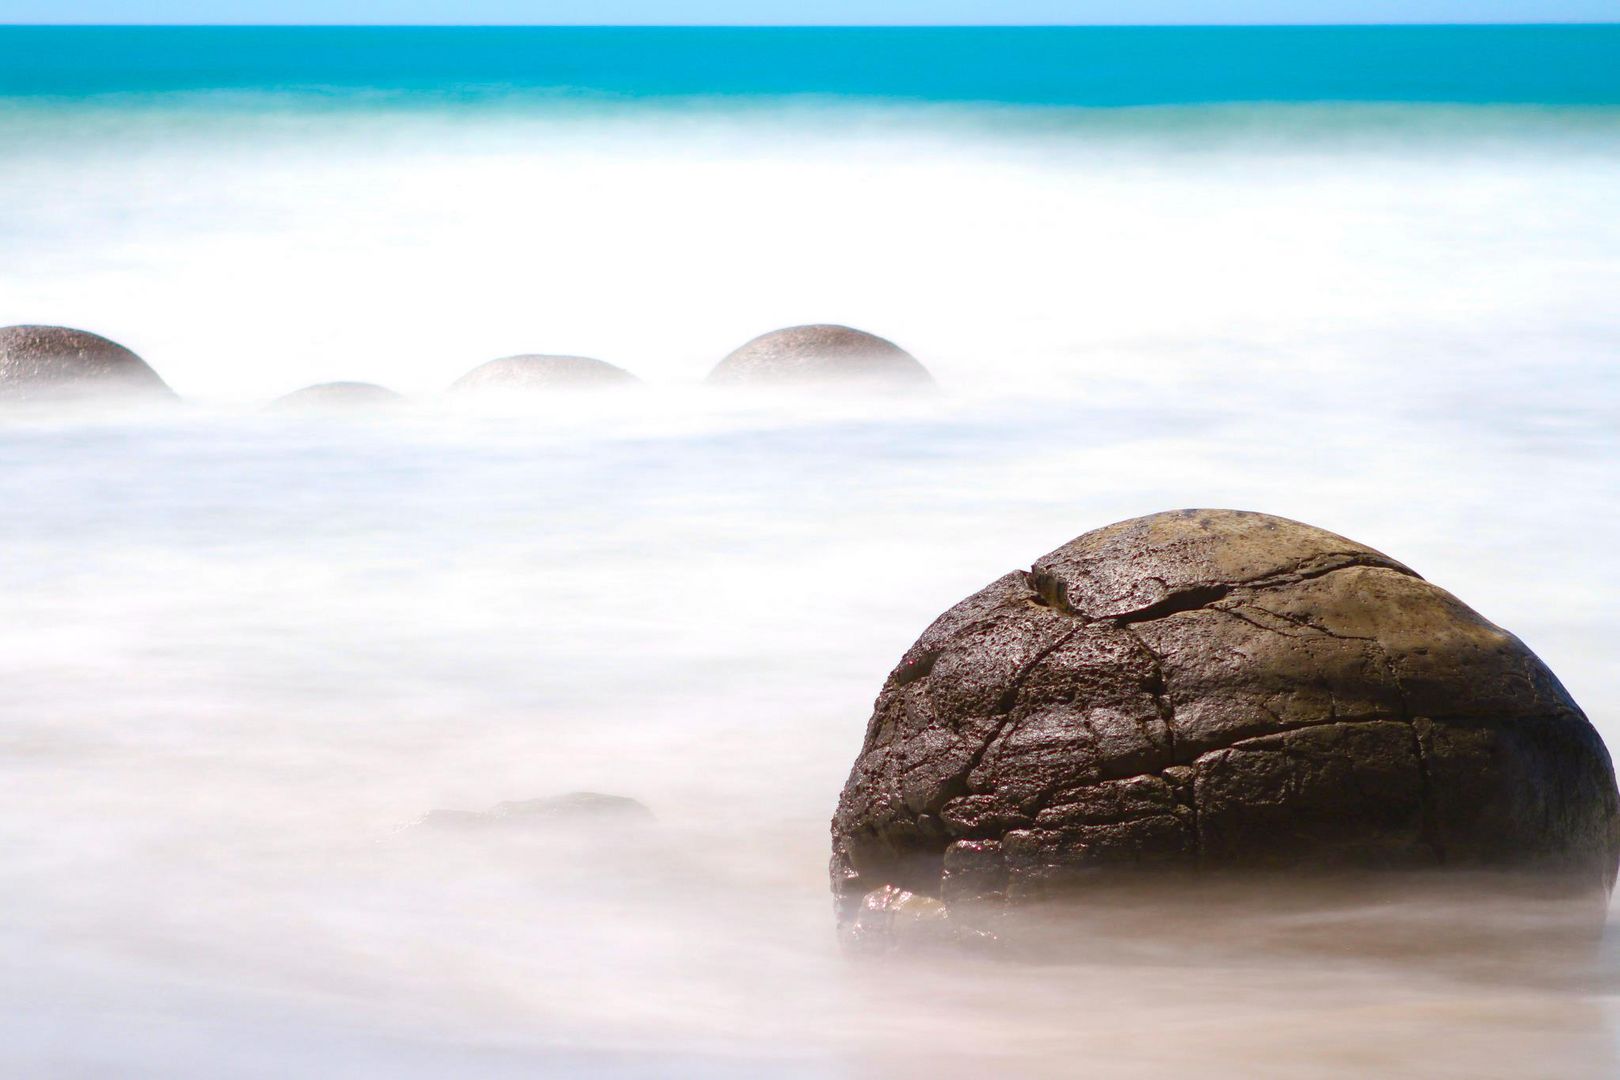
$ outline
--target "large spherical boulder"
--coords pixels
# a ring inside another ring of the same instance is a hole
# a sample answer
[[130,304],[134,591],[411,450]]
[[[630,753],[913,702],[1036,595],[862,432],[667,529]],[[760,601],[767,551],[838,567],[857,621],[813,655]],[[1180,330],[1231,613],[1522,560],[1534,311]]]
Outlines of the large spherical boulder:
[[1087,895],[1087,888],[1193,870],[1203,882],[1246,875],[1427,870],[1531,871],[1593,895],[1612,888],[1620,846],[1615,776],[1603,741],[1552,673],[1517,639],[1389,556],[1321,529],[1258,513],[1191,509],[1138,518],[1087,533],[961,602],[930,625],[886,680],[834,818],[833,886],[845,927],[878,913],[892,919],[897,897],[918,896],[947,910],[1006,910],[1024,901]]
[[127,397],[174,398],[173,392],[144,360],[122,346],[90,332],[54,326],[19,325],[0,328],[0,402],[52,402]]
[[478,366],[451,385],[448,391],[454,395],[518,392],[525,394],[600,388],[628,385],[639,381],[632,373],[600,360],[577,356],[524,354],[492,360]]
[[754,338],[725,357],[709,375],[709,383],[732,385],[768,385],[821,383],[839,383],[889,387],[928,385],[933,381],[925,368],[910,354],[886,339],[844,326],[819,324],[780,329]]
[[399,393],[380,385],[363,382],[339,381],[309,386],[280,397],[271,403],[270,409],[280,412],[335,412],[362,411],[399,405],[405,400]]

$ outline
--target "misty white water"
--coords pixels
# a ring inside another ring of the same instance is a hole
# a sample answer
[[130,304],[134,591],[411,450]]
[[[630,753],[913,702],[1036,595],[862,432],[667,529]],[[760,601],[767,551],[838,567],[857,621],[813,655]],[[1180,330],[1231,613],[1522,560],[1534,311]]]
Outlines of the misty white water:
[[[1613,945],[1581,972],[1255,954],[1247,961],[1163,957],[1031,967],[949,957],[854,966],[837,953],[825,873],[828,819],[882,677],[929,620],[961,597],[1091,527],[1174,506],[1234,506],[1303,519],[1388,551],[1520,636],[1554,669],[1612,745],[1620,736],[1620,364],[1620,119],[1607,110],[1300,108],[1003,114],[969,109],[583,110],[321,109],[260,100],[188,108],[17,105],[0,116],[0,323],[64,323],[110,335],[144,355],[191,404],[159,415],[0,419],[0,1074],[24,1076],[362,1076],[1609,1075],[1615,1068]],[[698,385],[720,355],[760,331],[810,320],[846,322],[896,339],[936,372],[941,395],[900,402],[742,398]],[[646,387],[533,409],[453,410],[432,395],[481,360],[526,350],[594,355],[639,373]],[[633,795],[657,815],[645,828],[475,832],[409,830],[422,814],[585,789]],[[402,414],[357,419],[265,415],[267,397],[327,379],[374,379],[416,397]]]

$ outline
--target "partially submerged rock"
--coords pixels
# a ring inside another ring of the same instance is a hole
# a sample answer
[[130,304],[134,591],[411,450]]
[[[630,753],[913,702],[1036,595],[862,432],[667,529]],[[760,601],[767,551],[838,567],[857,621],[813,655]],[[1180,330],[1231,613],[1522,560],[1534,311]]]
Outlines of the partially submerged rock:
[[575,792],[561,795],[498,803],[492,814],[506,820],[535,820],[539,819],[649,821],[654,816],[646,806],[634,798],[594,792]]
[[1402,564],[1370,548],[1307,525],[1252,512],[1193,510],[1151,515],[1088,533],[964,600],[929,627],[888,677],[833,821],[833,887],[845,929],[859,925],[869,895],[890,887],[937,899],[950,911],[996,911],[1047,898],[1082,898],[1125,882],[1173,879],[1185,898],[1189,876],[1412,871],[1526,871],[1589,895],[1607,895],[1620,857],[1620,818],[1613,770],[1602,740],[1554,676],[1523,644]]
[[0,401],[11,403],[47,403],[100,401],[123,398],[174,399],[174,393],[148,364],[127,348],[93,333],[57,326],[20,325],[0,328]]
[[898,949],[910,950],[949,947],[995,947],[998,943],[993,934],[955,917],[945,903],[934,897],[922,895],[893,885],[886,885],[864,894],[844,929],[846,943],[862,952],[882,952]]
[[928,372],[913,356],[890,341],[862,331],[839,325],[815,324],[777,330],[752,339],[721,360],[708,378],[709,383],[729,385],[762,385],[838,383],[885,387],[923,386],[933,382]]
[[600,360],[578,356],[523,354],[489,361],[473,369],[450,386],[449,393],[456,395],[511,392],[536,393],[605,388],[632,384],[640,381],[628,371]]
[[276,411],[293,412],[338,412],[384,408],[398,405],[404,402],[403,396],[392,390],[376,384],[363,382],[339,381],[309,386],[280,397],[271,403],[270,408]]
[[421,827],[441,829],[478,829],[519,827],[557,823],[633,823],[651,821],[654,815],[639,801],[629,797],[592,792],[574,792],[566,794],[526,800],[501,802],[489,811],[435,810],[424,816],[417,824]]

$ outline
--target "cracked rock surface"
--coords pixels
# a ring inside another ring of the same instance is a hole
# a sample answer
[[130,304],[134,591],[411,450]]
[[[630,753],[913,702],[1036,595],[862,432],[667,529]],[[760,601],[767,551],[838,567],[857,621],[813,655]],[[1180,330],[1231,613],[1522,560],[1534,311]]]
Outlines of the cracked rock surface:
[[1268,515],[1226,510],[1183,510],[1129,520],[1083,535],[1037,561],[1030,571],[1009,573],[940,616],[901,659],[879,696],[833,822],[832,884],[846,929],[874,891],[894,888],[955,906],[1005,907],[1148,871],[1527,869],[1567,876],[1578,888],[1611,889],[1620,845],[1615,774],[1601,738],[1552,673],[1521,642],[1394,559],[1324,530]]
[[126,396],[173,398],[174,394],[153,369],[132,351],[107,339],[85,331],[53,326],[21,325],[0,328],[0,400],[11,402],[49,401]]
[[824,382],[852,382],[883,386],[924,386],[933,382],[925,367],[907,352],[886,339],[845,326],[818,324],[786,328],[758,336],[727,355],[708,376],[709,383],[739,385],[797,384]]

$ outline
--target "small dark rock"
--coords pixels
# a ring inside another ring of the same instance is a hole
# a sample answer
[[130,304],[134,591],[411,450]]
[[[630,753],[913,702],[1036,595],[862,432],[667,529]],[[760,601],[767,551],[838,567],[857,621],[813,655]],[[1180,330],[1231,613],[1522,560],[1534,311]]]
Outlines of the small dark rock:
[[879,696],[833,823],[833,886],[845,930],[871,920],[868,898],[894,888],[957,906],[1004,912],[1033,900],[1083,897],[1122,881],[1175,879],[1183,896],[1191,873],[1206,882],[1223,875],[1422,872],[1497,872],[1566,884],[1573,894],[1607,895],[1620,857],[1620,814],[1610,756],[1597,732],[1551,672],[1519,641],[1389,556],[1317,528],[1253,512],[1191,510],[1152,515],[1088,533],[961,602],[930,625],[892,673]]
[[20,325],[0,328],[0,400],[11,402],[65,402],[124,398],[173,399],[175,394],[146,362],[129,350],[105,338],[85,331],[53,326]]
[[880,953],[898,949],[910,950],[946,947],[993,947],[996,943],[993,933],[964,924],[953,916],[949,908],[939,900],[890,885],[872,891],[862,898],[853,918],[846,928],[845,941],[861,952]]
[[844,326],[819,324],[780,329],[754,338],[725,357],[708,376],[709,383],[729,385],[767,385],[821,383],[855,383],[870,386],[898,387],[931,385],[931,375],[912,355],[886,339]]

